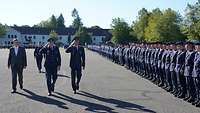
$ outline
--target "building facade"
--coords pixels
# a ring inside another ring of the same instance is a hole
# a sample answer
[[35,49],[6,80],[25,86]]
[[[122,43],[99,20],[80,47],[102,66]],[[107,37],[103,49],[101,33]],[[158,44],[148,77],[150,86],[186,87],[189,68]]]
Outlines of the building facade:
[[[11,44],[13,38],[17,38],[21,43],[22,45],[27,46],[35,46],[38,44],[46,44],[49,37],[49,35],[52,30],[46,28],[30,27],[21,27],[15,26],[13,27],[8,27],[7,30],[6,34],[2,37],[0,39],[0,45],[3,46],[11,46],[12,42]],[[94,29],[88,28],[86,29],[89,34],[91,34],[92,42],[92,44],[94,44],[98,45],[103,43],[106,38],[111,38],[111,34],[110,34],[108,29]],[[73,39],[76,30],[72,28],[64,28],[60,29],[57,29],[53,30],[58,34],[58,41],[56,41],[62,44],[60,45],[68,45]]]

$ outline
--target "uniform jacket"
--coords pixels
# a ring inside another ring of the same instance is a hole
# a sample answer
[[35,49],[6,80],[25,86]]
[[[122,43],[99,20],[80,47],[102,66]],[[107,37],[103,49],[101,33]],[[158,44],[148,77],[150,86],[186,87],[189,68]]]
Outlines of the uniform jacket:
[[83,47],[79,46],[78,45],[78,50],[77,47],[73,46],[72,46],[66,49],[66,53],[71,53],[70,62],[70,67],[73,69],[81,69],[81,66],[85,67],[85,52]]
[[41,49],[40,52],[45,55],[45,60],[44,67],[54,67],[61,66],[61,58],[59,48],[55,46],[52,47],[54,48],[46,47]]

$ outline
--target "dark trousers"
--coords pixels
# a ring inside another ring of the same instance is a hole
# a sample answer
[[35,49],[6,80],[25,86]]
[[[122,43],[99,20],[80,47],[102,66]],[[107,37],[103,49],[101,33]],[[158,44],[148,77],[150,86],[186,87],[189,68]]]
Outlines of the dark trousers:
[[173,88],[171,78],[171,71],[170,73],[169,69],[165,69],[166,73],[166,81],[167,85],[171,90]]
[[200,100],[200,79],[197,77],[193,77],[194,87],[195,85],[195,90],[196,100]]
[[38,69],[39,70],[43,69],[42,68],[42,58],[38,57],[36,57],[36,61]]
[[18,79],[20,87],[24,86],[23,85],[23,67],[21,66],[13,66],[12,68],[11,66],[12,76],[12,89],[15,90],[16,90],[17,82],[17,77],[18,75]]
[[178,86],[177,81],[176,72],[175,71],[171,71],[171,79],[173,86],[173,90],[177,90],[176,91],[178,90]]
[[192,97],[194,100],[195,96],[195,90],[193,80],[191,76],[186,76],[186,85],[187,91],[187,95]]
[[79,84],[82,76],[82,72],[81,68],[77,69],[79,68],[75,69],[77,68],[71,68],[71,82],[73,91],[76,91],[77,87],[79,87]]
[[179,92],[185,96],[186,94],[186,90],[187,92],[186,87],[186,79],[183,75],[183,73],[182,75],[180,71],[178,71],[177,73],[176,71],[177,81]]
[[54,88],[58,75],[57,77],[57,67],[45,67],[46,73],[46,78],[48,91],[50,94],[52,90],[52,88]]

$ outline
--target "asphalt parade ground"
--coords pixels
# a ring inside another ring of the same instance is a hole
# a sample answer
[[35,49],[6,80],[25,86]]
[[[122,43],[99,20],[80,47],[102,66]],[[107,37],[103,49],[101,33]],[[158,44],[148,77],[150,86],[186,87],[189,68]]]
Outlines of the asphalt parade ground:
[[77,94],[73,94],[71,86],[71,81],[69,63],[69,59],[70,55],[65,53],[63,49],[61,49],[61,53],[62,63],[61,70],[58,72],[59,76],[55,87],[55,91],[52,96],[47,96],[47,89],[45,75],[45,71],[43,67],[43,73],[38,73],[35,60],[33,56],[34,50],[30,49],[26,49],[27,55],[28,65],[24,72],[24,90],[20,90],[19,85],[17,87],[17,94],[11,94],[11,71],[7,67],[8,49],[1,49],[0,52],[0,113],[88,113],[92,112],[103,113],[200,113],[200,108],[197,108],[186,102],[180,99],[176,98],[172,95],[164,90],[158,87],[149,81],[130,71],[125,68],[114,63],[94,52],[86,50],[86,68],[83,72],[82,79],[80,85],[80,89]]

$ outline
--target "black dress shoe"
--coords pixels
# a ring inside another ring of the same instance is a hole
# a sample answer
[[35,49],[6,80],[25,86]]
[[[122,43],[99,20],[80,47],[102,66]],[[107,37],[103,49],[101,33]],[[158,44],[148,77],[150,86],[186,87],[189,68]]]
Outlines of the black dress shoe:
[[179,98],[183,98],[186,97],[182,94],[179,94],[178,97]]
[[192,97],[191,97],[186,101],[190,103],[195,101],[194,100]]
[[200,100],[198,103],[197,102],[195,106],[197,107],[200,107]]
[[52,94],[50,93],[48,93],[48,96],[52,96]]
[[16,93],[16,90],[14,90],[11,92],[12,94]]
[[76,90],[75,89],[74,94],[76,94]]
[[195,105],[200,101],[196,100],[192,102],[192,105]]
[[186,96],[183,100],[187,101],[190,97],[188,96]]

